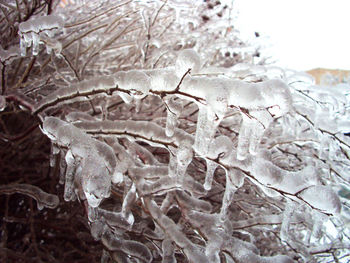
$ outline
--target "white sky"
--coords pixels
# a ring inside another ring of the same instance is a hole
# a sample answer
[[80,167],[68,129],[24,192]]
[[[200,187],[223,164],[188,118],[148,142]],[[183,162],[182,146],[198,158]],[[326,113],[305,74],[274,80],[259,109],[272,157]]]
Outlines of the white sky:
[[243,39],[253,37],[255,31],[259,32],[262,38],[260,41],[266,45],[266,43],[271,43],[270,53],[274,56],[274,60],[279,60],[276,64],[285,67],[298,70],[306,70],[318,67],[350,69],[350,0],[234,0],[233,4],[238,12],[235,24],[235,28],[239,30]]

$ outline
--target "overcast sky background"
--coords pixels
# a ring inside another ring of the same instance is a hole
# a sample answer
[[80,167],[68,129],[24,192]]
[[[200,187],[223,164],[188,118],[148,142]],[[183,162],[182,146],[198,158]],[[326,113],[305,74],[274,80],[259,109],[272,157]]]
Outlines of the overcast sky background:
[[350,69],[350,0],[234,0],[233,4],[237,13],[235,23],[235,28],[241,32],[241,37],[246,40],[254,38],[255,30],[261,34],[260,42],[264,44],[267,48],[268,53],[272,55],[277,62],[276,64],[285,67],[298,70],[306,70],[319,67],[346,69]]

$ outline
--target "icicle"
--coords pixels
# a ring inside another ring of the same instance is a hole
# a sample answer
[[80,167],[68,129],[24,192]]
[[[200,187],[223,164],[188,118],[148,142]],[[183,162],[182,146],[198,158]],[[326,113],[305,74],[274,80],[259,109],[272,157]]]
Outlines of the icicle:
[[169,158],[168,171],[168,175],[171,177],[175,177],[177,173],[177,159],[173,152],[175,152],[176,149],[175,148],[171,148],[174,149],[170,152],[169,153]]
[[222,238],[221,238],[217,235],[213,236],[215,237],[212,236],[206,246],[206,248],[205,253],[210,263],[221,263],[219,253],[221,249],[221,246],[223,242]]
[[31,47],[32,45],[32,41],[31,34],[25,34],[24,37],[25,43],[27,48]]
[[216,132],[216,129],[219,123],[218,122],[218,121],[214,119],[216,118],[214,113],[212,110],[202,106],[199,106],[199,109],[197,123],[197,127],[196,131],[194,148],[198,154],[204,156],[208,153],[210,144]]
[[177,125],[177,116],[168,109],[167,108],[167,113],[166,128],[165,132],[168,137],[170,137],[174,135],[175,129]]
[[223,223],[227,218],[227,212],[232,200],[234,194],[237,189],[232,183],[228,175],[228,173],[226,170],[226,183],[225,190],[222,202],[222,205],[220,213],[220,219]]
[[211,189],[212,185],[213,178],[214,174],[215,171],[218,166],[219,165],[215,162],[208,159],[206,159],[207,168],[205,181],[204,185],[204,189],[208,191]]
[[162,243],[162,263],[175,263],[177,262],[174,254],[174,245],[173,245],[171,240],[169,239],[164,239]]
[[228,209],[233,199],[233,196],[237,189],[241,187],[243,185],[244,181],[244,177],[241,172],[235,169],[231,169],[227,171],[226,172],[226,186],[224,196],[222,202],[222,207],[220,213],[220,219],[221,221],[225,221],[227,219],[227,215]]
[[319,212],[320,211],[313,210],[312,213],[313,220],[314,222],[313,226],[311,239],[310,242],[313,243],[313,242],[318,243],[322,236],[322,230],[323,224],[327,221],[328,217],[328,216],[324,214]]
[[20,54],[22,57],[26,56],[26,46],[28,45],[26,45],[24,37],[22,36],[20,39]]
[[166,99],[165,104],[166,102],[167,108],[167,115],[166,128],[165,132],[168,137],[170,137],[174,135],[175,129],[177,125],[177,119],[179,116],[182,110],[182,104],[180,100],[176,101],[176,97],[174,96],[173,95],[170,99]]
[[65,180],[65,175],[67,167],[67,165],[65,161],[62,161],[65,159],[65,155],[64,151],[60,151],[60,159],[61,161],[59,163],[59,169],[60,173],[59,178],[59,184],[64,184]]
[[192,162],[193,154],[192,146],[190,142],[183,141],[181,144],[178,148],[176,153],[177,163],[177,173],[176,173],[178,181],[179,184],[182,185],[185,175],[188,165]]
[[69,201],[73,201],[75,200],[74,185],[74,179],[76,167],[75,164],[75,160],[70,150],[68,150],[66,156],[65,155],[65,160],[67,164],[65,179],[64,196],[64,200],[68,202]]
[[135,110],[138,114],[140,111],[141,107],[142,103],[141,105],[141,99],[140,98],[136,98],[134,99],[135,105]]
[[253,155],[256,155],[258,151],[259,145],[262,137],[265,131],[273,120],[273,119],[268,111],[264,110],[259,110],[261,111],[254,111],[250,112],[250,114],[255,121],[254,129],[252,126],[250,137],[249,140],[249,153]]
[[131,207],[135,201],[136,199],[136,187],[134,183],[133,183],[130,189],[126,195],[123,202],[122,209],[121,213],[123,217],[127,220],[127,221],[131,226],[134,222],[134,217],[131,211]]
[[[106,144],[92,138],[74,125],[61,120],[55,117],[48,117],[44,119],[42,131],[59,147],[68,148],[68,151],[65,157],[65,160],[67,164],[65,193],[65,198],[70,201],[73,196],[74,181],[78,183],[82,189],[88,201],[89,205],[94,207],[98,206],[103,199],[109,197],[111,185],[111,178],[116,166],[116,157],[112,148]],[[74,173],[79,174],[79,180],[74,180]],[[80,161],[76,163],[76,158]]]
[[242,117],[242,123],[240,129],[238,138],[237,153],[237,158],[238,160],[242,160],[246,159],[249,150],[250,138],[252,132],[255,127],[255,125],[256,121],[253,120],[249,117],[243,114]]
[[34,32],[31,33],[32,37],[30,38],[32,38],[32,42],[33,46],[32,52],[34,56],[38,55],[39,51],[39,44],[40,38],[38,34]]
[[281,241],[286,242],[288,242],[288,236],[290,224],[295,208],[295,203],[292,201],[288,199],[287,200],[287,201],[284,212],[283,213],[283,218],[281,227],[280,234]]
[[163,213],[166,214],[171,207],[174,200],[174,193],[172,192],[168,192],[162,203],[160,208]]
[[59,153],[59,151],[60,151],[58,147],[53,144],[51,144],[50,159],[50,167],[55,167],[56,163],[56,158]]

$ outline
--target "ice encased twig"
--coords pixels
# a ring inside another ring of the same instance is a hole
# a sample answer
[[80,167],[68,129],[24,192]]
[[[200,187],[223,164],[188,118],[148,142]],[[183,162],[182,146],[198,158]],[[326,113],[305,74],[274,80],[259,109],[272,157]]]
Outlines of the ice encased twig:
[[37,201],[37,206],[40,210],[44,207],[50,208],[52,209],[56,208],[59,204],[59,200],[58,196],[44,192],[43,190],[36,186],[28,184],[8,184],[6,185],[0,185],[0,194],[13,194],[18,193],[27,195],[31,197]]
[[63,19],[59,16],[55,15],[49,15],[45,16],[41,16],[31,20],[20,23],[19,26],[20,43],[21,55],[24,56],[26,55],[26,47],[34,46],[32,50],[33,55],[37,55],[39,52],[39,45],[41,41],[40,38],[41,36],[49,38],[52,38],[53,31],[57,30],[63,27],[64,23]]
[[[78,184],[84,193],[89,205],[94,207],[98,206],[103,199],[109,197],[110,193],[112,173],[113,175],[117,163],[113,149],[106,144],[92,138],[74,125],[61,120],[55,117],[48,117],[44,119],[42,131],[59,147],[69,148],[66,158],[67,165],[65,197],[68,201],[72,199],[72,194],[73,180]],[[77,162],[82,167],[78,174],[73,172],[77,169]],[[74,174],[74,179],[72,178]]]

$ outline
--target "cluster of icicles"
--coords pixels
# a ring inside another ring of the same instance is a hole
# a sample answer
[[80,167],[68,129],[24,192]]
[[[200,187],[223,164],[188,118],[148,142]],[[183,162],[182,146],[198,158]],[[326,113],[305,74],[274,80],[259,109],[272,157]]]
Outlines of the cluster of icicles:
[[[255,83],[250,83],[225,77],[201,75],[200,56],[193,50],[182,50],[178,56],[174,67],[150,70],[135,70],[119,72],[112,76],[104,76],[80,82],[53,92],[37,103],[32,110],[41,117],[46,110],[63,104],[96,96],[105,96],[108,105],[108,98],[119,95],[126,103],[135,103],[138,110],[142,99],[148,96],[160,96],[166,105],[167,113],[166,127],[147,121],[121,120],[99,120],[86,113],[72,112],[62,120],[56,117],[43,117],[42,131],[52,140],[52,165],[54,165],[55,155],[60,154],[66,165],[61,172],[61,182],[65,184],[64,199],[68,201],[78,199],[88,201],[92,235],[97,239],[101,239],[108,250],[124,252],[113,254],[115,258],[127,255],[152,263],[152,254],[147,246],[137,241],[124,240],[122,236],[125,231],[145,227],[141,225],[135,225],[135,218],[132,211],[132,207],[138,199],[157,225],[155,230],[145,234],[161,239],[163,262],[175,262],[174,246],[181,248],[190,262],[220,262],[219,252],[226,249],[239,262],[293,262],[288,256],[260,257],[254,245],[229,235],[233,228],[227,216],[235,191],[242,186],[247,177],[255,183],[270,197],[284,196],[300,203],[305,203],[311,208],[326,214],[339,214],[341,205],[338,197],[329,187],[322,185],[313,168],[309,166],[297,172],[283,170],[269,161],[265,149],[258,147],[263,134],[273,120],[286,114],[293,113],[292,96],[288,86],[281,80],[276,79]],[[175,198],[185,209],[184,216],[194,225],[198,226],[208,239],[204,250],[189,240],[181,230],[166,214]],[[219,166],[226,171],[226,186],[220,213],[211,213],[211,204],[200,199],[211,189],[214,173]],[[241,113],[242,119],[236,147],[229,137],[222,135],[215,137],[216,130],[229,108],[235,108]],[[177,128],[178,118],[182,110],[182,100],[193,101],[199,108],[196,131],[194,136]],[[99,208],[100,203],[110,196],[112,184],[118,185],[123,184],[126,190],[120,212],[114,212]],[[205,159],[207,166],[206,177],[203,185],[185,173],[194,156]],[[169,152],[169,164],[160,163],[148,150],[136,143],[141,140],[152,146],[164,148]],[[287,241],[289,221],[285,220],[281,230],[281,237]],[[147,165],[136,163],[132,152],[141,153]],[[167,194],[160,207],[151,197]],[[129,150],[119,143],[118,138],[126,138],[130,141]],[[104,137],[103,142],[93,137]],[[286,213],[291,209],[292,205],[287,206]]]
[[45,44],[47,52],[49,55],[53,49],[56,55],[60,53],[62,49],[61,43],[53,38],[56,34],[60,31],[64,24],[63,20],[60,16],[52,15],[42,16],[23,22],[19,24],[18,32],[20,36],[20,52],[21,56],[25,56],[28,48],[32,47],[32,55],[38,55],[40,49],[39,48],[40,43]]

